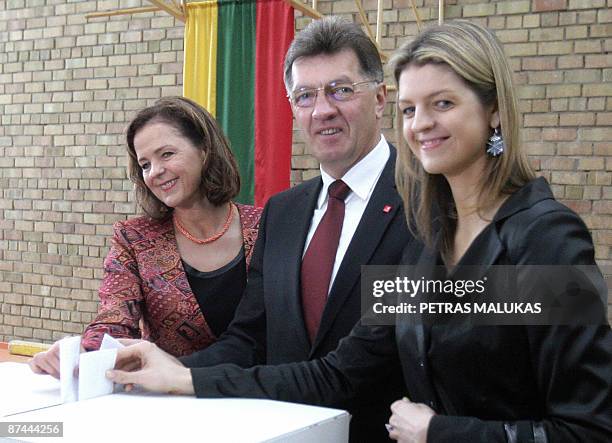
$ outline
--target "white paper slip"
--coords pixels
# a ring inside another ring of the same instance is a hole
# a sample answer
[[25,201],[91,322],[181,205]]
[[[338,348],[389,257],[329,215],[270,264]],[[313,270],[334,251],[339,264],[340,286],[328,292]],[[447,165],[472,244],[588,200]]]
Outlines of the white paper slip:
[[105,333],[100,347],[100,350],[112,349],[120,349],[126,347],[118,341],[118,340],[109,335]]
[[[126,346],[113,337],[105,333],[99,350],[112,349],[120,349]],[[115,383],[114,386],[113,393],[122,392],[124,391],[124,385]]]
[[115,364],[117,349],[108,349],[104,350],[96,351],[81,354],[79,365],[78,401],[110,394],[113,392],[113,382],[107,379],[105,376],[106,371],[112,369]]
[[74,371],[79,362],[81,336],[74,337],[67,337],[59,341],[60,355],[60,379],[61,401],[66,402],[77,401],[78,397],[78,384],[75,376]]
[[[63,403],[86,399],[113,393],[113,383],[105,378],[106,371],[114,367],[117,349],[124,347],[120,342],[107,334],[105,334],[99,351],[81,353],[81,337],[71,337],[60,340],[60,375],[61,399]],[[75,375],[75,369],[78,365],[78,375]]]

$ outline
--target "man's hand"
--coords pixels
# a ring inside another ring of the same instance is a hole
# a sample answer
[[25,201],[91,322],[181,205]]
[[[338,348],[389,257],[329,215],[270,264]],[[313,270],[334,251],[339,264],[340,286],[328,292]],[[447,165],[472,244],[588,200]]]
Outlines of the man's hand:
[[149,391],[173,394],[179,394],[194,395],[194,389],[190,370],[184,367],[179,360],[160,349],[153,343],[144,341],[118,350],[114,370],[107,371],[106,377],[116,383],[126,384],[126,390],[131,390],[132,385],[137,385]]
[[121,338],[116,340],[125,346],[130,346],[139,343],[145,342],[147,340],[139,339],[131,339]]
[[432,417],[436,414],[433,410],[424,404],[410,402],[406,397],[393,403],[391,406],[392,415],[389,420],[390,427],[389,430],[389,437],[401,443],[426,443],[429,424]]

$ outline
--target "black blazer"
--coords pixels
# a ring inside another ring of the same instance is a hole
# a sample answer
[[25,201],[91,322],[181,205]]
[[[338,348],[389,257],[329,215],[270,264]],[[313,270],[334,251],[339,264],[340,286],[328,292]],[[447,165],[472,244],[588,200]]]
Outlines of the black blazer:
[[[245,395],[335,406],[379,378],[384,378],[390,366],[400,364],[404,372],[408,396],[413,401],[428,404],[438,413],[429,424],[428,442],[566,442],[571,441],[612,442],[612,333],[609,326],[483,326],[477,327],[438,325],[420,326],[400,318],[394,327],[367,327],[358,325],[333,353],[320,360],[273,367],[260,367],[244,370],[228,365],[192,371],[203,382],[197,388],[208,397]],[[588,230],[580,218],[569,209],[555,201],[546,181],[540,178],[526,185],[503,204],[491,224],[472,244],[458,265],[478,264],[553,265],[594,265],[594,249]],[[438,253],[424,250],[418,265],[426,271],[439,263]],[[596,287],[602,287],[600,275]]]
[[[396,152],[391,146],[391,155],[374,190],[333,283],[316,338],[311,346],[303,318],[300,289],[300,272],[303,249],[322,183],[320,176],[272,197],[265,208],[261,219],[259,234],[250,265],[247,287],[231,324],[218,341],[206,349],[181,359],[187,367],[205,367],[229,362],[246,368],[258,364],[278,364],[303,361],[321,357],[336,349],[340,340],[348,335],[361,316],[360,279],[361,265],[371,264],[382,265],[399,263],[404,248],[412,238],[407,229],[401,200],[395,188],[394,175]],[[397,372],[381,385],[363,391],[360,397],[342,405],[352,413],[351,431],[352,441],[376,441],[386,437],[384,425],[389,416],[389,403],[403,395],[401,372]],[[207,382],[194,370],[193,378],[197,396],[210,396],[206,389],[199,389]],[[248,392],[242,392],[243,397],[253,396]],[[385,212],[385,206],[390,206],[392,210]]]

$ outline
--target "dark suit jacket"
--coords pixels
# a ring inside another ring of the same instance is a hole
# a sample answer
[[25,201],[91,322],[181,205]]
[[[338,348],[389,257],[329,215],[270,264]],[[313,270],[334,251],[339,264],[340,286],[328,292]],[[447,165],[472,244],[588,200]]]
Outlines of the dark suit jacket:
[[[398,318],[396,326],[374,327],[357,326],[336,351],[319,360],[273,367],[263,366],[245,370],[227,365],[193,371],[202,382],[197,388],[208,396],[234,396],[245,395],[334,406],[385,375],[391,365],[402,364],[409,398],[413,401],[428,404],[438,413],[430,422],[428,442],[566,442],[571,441],[612,442],[612,333],[609,326],[470,326],[465,324],[425,326],[405,318]],[[594,248],[587,228],[576,214],[555,201],[545,179],[537,179],[523,187],[503,204],[489,227],[476,239],[458,265],[594,265]],[[438,253],[426,250],[421,256],[418,266],[427,275],[439,261]],[[601,288],[601,275],[593,284]]]
[[[323,181],[318,177],[272,197],[266,206],[260,224],[260,230],[249,270],[247,288],[228,331],[213,345],[182,360],[187,367],[202,367],[231,362],[244,368],[263,363],[271,365],[302,361],[322,357],[336,348],[340,339],[348,335],[361,316],[360,271],[362,265],[373,264],[382,265],[399,263],[404,247],[412,238],[407,230],[402,202],[396,190],[394,181],[395,149],[391,147],[391,155],[375,188],[333,283],[316,338],[311,347],[302,312],[300,286],[300,274],[302,253],[314,210]],[[363,392],[360,398],[343,405],[352,413],[351,433],[353,441],[376,441],[386,437],[384,424],[388,418],[390,403],[403,395],[401,373],[397,371],[379,386],[373,386]],[[199,387],[206,381],[194,371],[193,378],[197,396],[210,396],[208,391]],[[382,209],[387,205],[392,208],[387,213]],[[242,392],[241,396],[250,397],[250,392]]]

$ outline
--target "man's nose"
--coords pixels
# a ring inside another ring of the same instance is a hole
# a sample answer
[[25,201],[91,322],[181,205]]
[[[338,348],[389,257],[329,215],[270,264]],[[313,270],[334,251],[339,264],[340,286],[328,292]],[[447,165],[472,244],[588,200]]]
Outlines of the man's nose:
[[335,101],[326,94],[324,90],[317,90],[315,100],[313,107],[312,114],[313,118],[322,119],[326,119],[334,115],[337,111],[337,107]]

